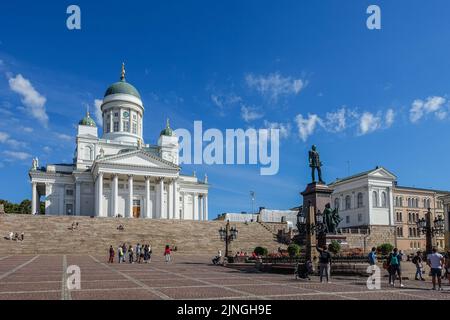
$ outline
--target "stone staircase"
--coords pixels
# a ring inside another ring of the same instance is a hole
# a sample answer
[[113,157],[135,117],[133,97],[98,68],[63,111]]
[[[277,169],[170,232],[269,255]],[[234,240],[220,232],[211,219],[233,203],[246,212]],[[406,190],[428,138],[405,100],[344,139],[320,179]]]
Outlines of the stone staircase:
[[[37,216],[9,214],[0,215],[0,254],[105,254],[111,244],[116,251],[119,244],[124,243],[135,245],[139,243],[150,243],[155,254],[162,253],[166,244],[177,247],[177,253],[188,254],[201,253],[214,255],[220,249],[224,252],[224,243],[220,239],[218,230],[227,223],[223,221],[198,221],[131,219],[123,218],[102,218],[55,216]],[[258,223],[232,223],[238,230],[238,239],[232,242],[230,248],[231,252],[242,251],[250,253],[257,246],[267,247],[269,252],[276,251],[281,245],[276,240],[276,236]],[[24,232],[24,241],[13,241],[4,239],[11,232],[18,233]],[[74,221],[79,223],[78,229],[73,231],[69,229]],[[117,230],[118,225],[124,225],[124,231]]]

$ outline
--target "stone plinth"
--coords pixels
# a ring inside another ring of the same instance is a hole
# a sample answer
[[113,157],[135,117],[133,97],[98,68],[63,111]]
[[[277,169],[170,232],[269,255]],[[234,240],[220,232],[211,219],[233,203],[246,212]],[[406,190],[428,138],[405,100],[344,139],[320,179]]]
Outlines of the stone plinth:
[[315,214],[319,210],[323,212],[326,204],[331,203],[331,194],[333,193],[334,189],[324,184],[316,183],[309,183],[306,188],[301,194],[303,197],[303,207],[306,208],[312,205],[315,209]]

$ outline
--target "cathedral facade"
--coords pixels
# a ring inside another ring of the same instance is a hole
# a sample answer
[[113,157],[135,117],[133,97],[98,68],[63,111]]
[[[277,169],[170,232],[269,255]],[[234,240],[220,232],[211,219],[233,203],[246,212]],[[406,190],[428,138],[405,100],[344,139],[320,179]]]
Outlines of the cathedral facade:
[[40,200],[45,201],[45,215],[63,215],[165,219],[208,220],[208,186],[207,175],[202,182],[194,175],[181,175],[178,156],[179,152],[178,139],[167,121],[166,127],[161,131],[157,145],[144,144],[143,129],[144,106],[138,91],[125,80],[125,70],[123,66],[120,80],[107,88],[101,107],[103,121],[101,137],[99,136],[97,125],[88,113],[79,123],[77,131],[75,156],[72,164],[50,164],[45,167],[39,167],[37,159],[33,160],[33,165],[29,173],[32,189],[32,214],[39,214]]

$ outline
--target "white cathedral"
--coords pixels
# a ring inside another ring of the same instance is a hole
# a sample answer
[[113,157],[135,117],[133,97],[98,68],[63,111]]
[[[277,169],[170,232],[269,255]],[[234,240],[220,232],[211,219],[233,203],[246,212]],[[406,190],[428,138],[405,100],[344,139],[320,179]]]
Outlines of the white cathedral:
[[29,173],[32,187],[32,214],[39,214],[41,197],[45,198],[45,215],[63,215],[165,219],[208,220],[208,183],[206,174],[203,182],[194,175],[189,176],[180,174],[178,139],[167,122],[166,128],[162,130],[157,145],[143,144],[143,126],[144,106],[139,93],[134,86],[125,81],[125,70],[123,65],[120,81],[113,84],[107,89],[101,107],[103,122],[103,134],[99,138],[96,124],[89,114],[79,122],[73,164],[50,164],[45,167],[39,167],[37,159],[33,159],[33,165]]

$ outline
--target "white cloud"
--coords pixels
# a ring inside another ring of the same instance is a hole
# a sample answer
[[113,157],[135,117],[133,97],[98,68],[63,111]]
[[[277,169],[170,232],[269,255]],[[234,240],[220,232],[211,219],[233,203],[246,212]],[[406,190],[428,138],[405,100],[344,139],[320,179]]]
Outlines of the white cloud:
[[388,128],[392,126],[394,122],[395,118],[395,113],[393,109],[388,109],[385,116],[385,123]]
[[284,96],[292,94],[296,95],[305,87],[306,83],[303,79],[295,79],[291,77],[284,77],[278,73],[274,73],[266,76],[260,75],[256,75],[250,74],[246,75],[245,79],[247,84],[250,88],[255,89],[260,93],[265,96],[269,96],[272,101],[277,101],[280,96]]
[[104,101],[100,99],[96,99],[94,100],[95,112],[95,117],[97,126],[101,126],[100,127],[103,125],[103,121],[101,108],[100,108],[103,102]]
[[11,161],[15,159],[18,160],[25,160],[31,158],[31,155],[27,153],[23,152],[7,151],[3,151],[3,153],[7,158],[4,160]]
[[445,108],[446,99],[442,97],[436,96],[432,96],[434,97],[429,97],[424,101],[420,99],[416,99],[412,104],[410,111],[410,120],[414,123],[418,122],[421,118],[427,114],[433,113],[440,119],[444,119],[447,115],[447,111],[443,109]]
[[242,102],[242,98],[232,93],[223,95],[217,94],[211,94],[210,98],[214,105],[219,109],[219,113],[221,116],[225,116],[225,109],[230,106],[236,105],[238,103]]
[[57,138],[63,140],[67,141],[71,141],[73,139],[72,136],[66,135],[68,134],[56,133]]
[[45,153],[49,153],[53,150],[48,146],[44,146],[43,150]]
[[27,133],[31,133],[35,130],[33,128],[27,127],[23,127],[22,130]]
[[48,127],[48,116],[45,108],[46,98],[37,91],[35,89],[29,80],[25,78],[20,74],[15,77],[9,77],[9,86],[11,90],[17,93],[22,96],[22,103],[27,107],[27,111],[30,112],[31,116],[38,120],[43,126]]
[[325,117],[325,121],[320,121],[320,123],[327,131],[336,133],[345,130],[347,126],[346,117],[346,110],[344,107],[335,112],[328,112]]
[[2,143],[6,144],[15,149],[24,148],[28,145],[24,142],[23,142],[10,138],[9,134],[2,132],[0,132],[0,143]]
[[264,126],[268,129],[279,129],[280,138],[287,138],[290,136],[291,130],[291,124],[289,123],[283,124],[285,123],[271,122],[264,120]]
[[264,115],[263,113],[259,112],[258,113],[258,109],[253,107],[247,107],[244,105],[242,105],[241,110],[241,115],[242,119],[246,122],[248,122],[262,118]]
[[362,135],[373,132],[381,128],[382,122],[381,118],[379,115],[375,115],[369,112],[364,112],[360,119],[360,134]]
[[321,119],[315,114],[310,114],[309,113],[308,118],[304,118],[303,115],[300,114],[296,116],[295,121],[297,125],[300,137],[305,143],[308,138],[315,130],[317,126],[317,124],[321,122]]

